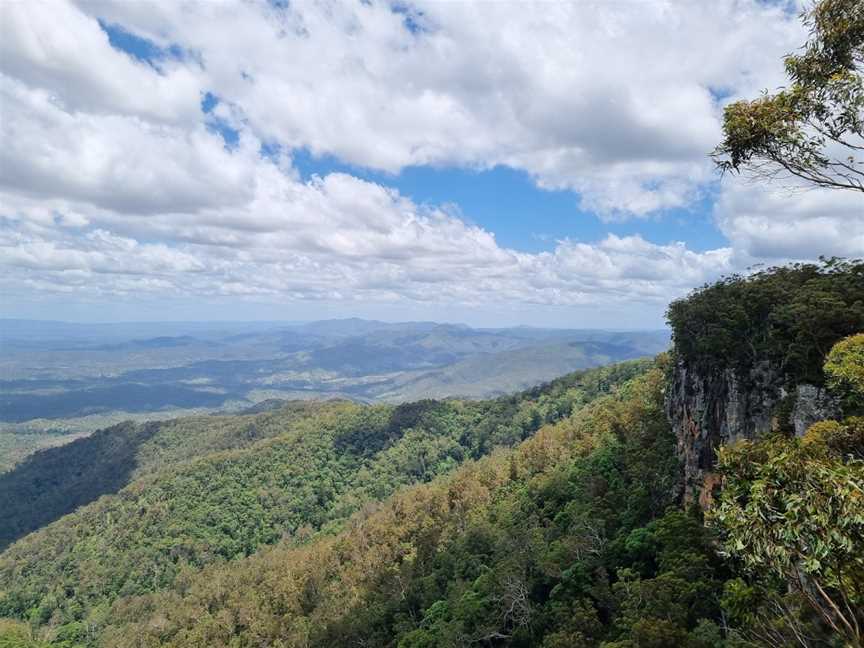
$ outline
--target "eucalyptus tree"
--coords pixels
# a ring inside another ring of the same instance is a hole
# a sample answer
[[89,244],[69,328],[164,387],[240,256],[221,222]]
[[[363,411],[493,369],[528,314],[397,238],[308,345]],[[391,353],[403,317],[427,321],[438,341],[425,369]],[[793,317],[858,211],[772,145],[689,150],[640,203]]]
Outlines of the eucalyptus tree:
[[783,179],[808,185],[864,192],[864,2],[860,0],[820,0],[801,15],[810,32],[810,37],[800,52],[785,57],[785,68],[791,84],[777,92],[764,94],[756,99],[735,101],[724,109],[724,140],[713,152],[714,161],[722,171],[743,172],[760,179]]

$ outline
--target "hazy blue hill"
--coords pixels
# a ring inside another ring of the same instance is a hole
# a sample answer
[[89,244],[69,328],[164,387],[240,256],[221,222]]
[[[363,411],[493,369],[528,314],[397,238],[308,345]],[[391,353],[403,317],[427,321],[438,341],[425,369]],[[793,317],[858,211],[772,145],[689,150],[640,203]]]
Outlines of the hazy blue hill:
[[151,349],[182,347],[199,344],[212,345],[216,342],[206,342],[189,335],[182,335],[180,336],[162,336],[145,339],[138,339],[119,344],[104,345],[96,347],[97,350],[119,350],[124,348]]
[[526,340],[513,338],[503,333],[488,333],[465,328],[446,325],[437,325],[427,330],[403,329],[375,330],[366,335],[349,337],[334,344],[323,346],[310,352],[309,365],[330,370],[338,370],[357,375],[362,374],[407,371],[432,367],[439,367],[456,362],[472,355],[525,346]]
[[[7,469],[33,449],[63,442],[57,433],[84,434],[131,417],[141,421],[150,413],[154,418],[210,411],[237,411],[263,400],[336,397],[368,402],[382,399],[391,402],[433,395],[481,398],[519,389],[561,374],[599,364],[595,356],[621,360],[653,355],[669,346],[667,331],[627,332],[519,327],[478,330],[464,325],[429,322],[382,322],[355,318],[314,322],[192,322],[123,323],[112,325],[0,319],[0,445],[8,459],[0,459],[0,470]],[[599,355],[595,348],[580,352],[566,345],[561,353],[543,351],[541,347],[553,345],[606,344],[611,346]]]
[[384,331],[392,333],[405,332],[427,332],[441,325],[434,322],[399,322],[395,323],[357,318],[314,321],[293,326],[296,330],[320,336],[343,337],[353,337],[367,335],[371,333]]
[[428,373],[393,390],[379,395],[382,400],[400,401],[423,397],[440,398],[459,396],[470,398],[479,398],[516,391],[566,373],[574,367],[587,368],[600,366],[624,359],[636,357],[641,354],[630,347],[604,343],[565,342],[512,349],[470,357],[438,370]]
[[17,394],[13,396],[0,396],[0,414],[5,421],[20,422],[40,418],[60,418],[107,412],[118,409],[129,412],[157,411],[168,408],[217,407],[224,404],[230,396],[176,385],[144,385],[136,383],[121,383],[108,386],[76,390],[67,390],[57,394]]

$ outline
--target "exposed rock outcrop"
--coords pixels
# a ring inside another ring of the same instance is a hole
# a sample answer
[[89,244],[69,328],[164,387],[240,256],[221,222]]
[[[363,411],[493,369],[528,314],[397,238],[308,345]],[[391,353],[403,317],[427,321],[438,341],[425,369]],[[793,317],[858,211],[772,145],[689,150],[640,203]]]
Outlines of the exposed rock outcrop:
[[719,483],[714,472],[717,447],[742,439],[757,439],[776,429],[792,430],[800,436],[814,422],[838,415],[837,403],[822,389],[808,384],[799,385],[790,393],[786,391],[784,377],[767,362],[759,363],[746,373],[719,367],[709,373],[695,371],[682,360],[677,360],[666,398],[666,411],[677,437],[679,454],[684,464],[684,497],[688,502],[697,496],[704,507],[710,505],[712,489]]
[[718,368],[709,374],[698,373],[680,359],[674,367],[671,384],[666,399],[667,415],[677,436],[679,453],[684,465],[685,498],[690,499],[693,495],[702,493],[706,480],[710,481],[716,459],[716,450],[720,445],[743,438],[756,438],[771,430],[772,411],[784,395],[781,378],[765,363],[742,377],[731,369]]
[[841,414],[841,409],[837,399],[830,395],[825,389],[807,384],[797,385],[795,401],[791,416],[791,423],[796,436],[802,436],[811,425],[819,421],[829,418],[839,418]]

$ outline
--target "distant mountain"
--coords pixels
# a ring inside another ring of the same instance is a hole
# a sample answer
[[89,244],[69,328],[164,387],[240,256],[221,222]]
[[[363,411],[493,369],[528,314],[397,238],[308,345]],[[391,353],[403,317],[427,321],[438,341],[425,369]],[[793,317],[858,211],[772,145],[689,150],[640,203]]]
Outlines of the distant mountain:
[[437,370],[428,372],[390,392],[377,395],[380,400],[397,402],[422,398],[442,398],[458,396],[469,398],[481,398],[508,393],[546,381],[570,371],[575,367],[582,368],[596,367],[620,360],[640,356],[639,350],[632,347],[598,342],[581,342],[575,341],[510,349],[494,353],[475,355]]
[[[125,346],[143,349],[156,348],[170,348],[175,347],[188,346],[201,343],[201,341],[189,335],[184,335],[180,336],[161,336],[147,339],[133,340],[127,343]],[[118,349],[123,348],[123,345],[111,345],[101,348],[107,350]]]
[[[173,412],[239,410],[265,400],[337,397],[366,402],[396,402],[429,396],[483,398],[527,387],[577,369],[655,354],[669,346],[668,331],[617,331],[546,329],[525,327],[476,329],[460,324],[425,322],[386,322],[354,318],[313,322],[228,322],[84,324],[22,320],[0,320],[0,446],[16,457],[44,445],[56,445],[63,428],[80,434],[133,415],[139,420],[149,412],[161,419]],[[23,438],[20,433],[50,433]]]
[[375,332],[388,332],[392,333],[405,332],[423,332],[430,331],[442,325],[434,322],[401,322],[393,323],[374,320],[366,320],[358,318],[339,319],[315,321],[291,326],[291,328],[319,336],[339,337],[343,336],[350,337],[362,336]]

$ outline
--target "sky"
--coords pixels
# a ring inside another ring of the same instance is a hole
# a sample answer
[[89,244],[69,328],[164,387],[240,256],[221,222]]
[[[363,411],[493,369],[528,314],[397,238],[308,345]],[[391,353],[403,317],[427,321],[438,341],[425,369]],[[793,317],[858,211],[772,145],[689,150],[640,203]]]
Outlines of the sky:
[[626,328],[658,328],[668,301],[721,276],[755,266],[864,253],[864,203],[854,192],[799,190],[719,176],[708,155],[720,141],[723,106],[784,85],[783,58],[807,39],[795,3],[758,0],[582,0],[578,2],[230,2],[6,0],[0,14],[0,316],[79,321],[160,320],[296,320],[354,316],[396,320],[432,319],[488,326],[515,325]]

